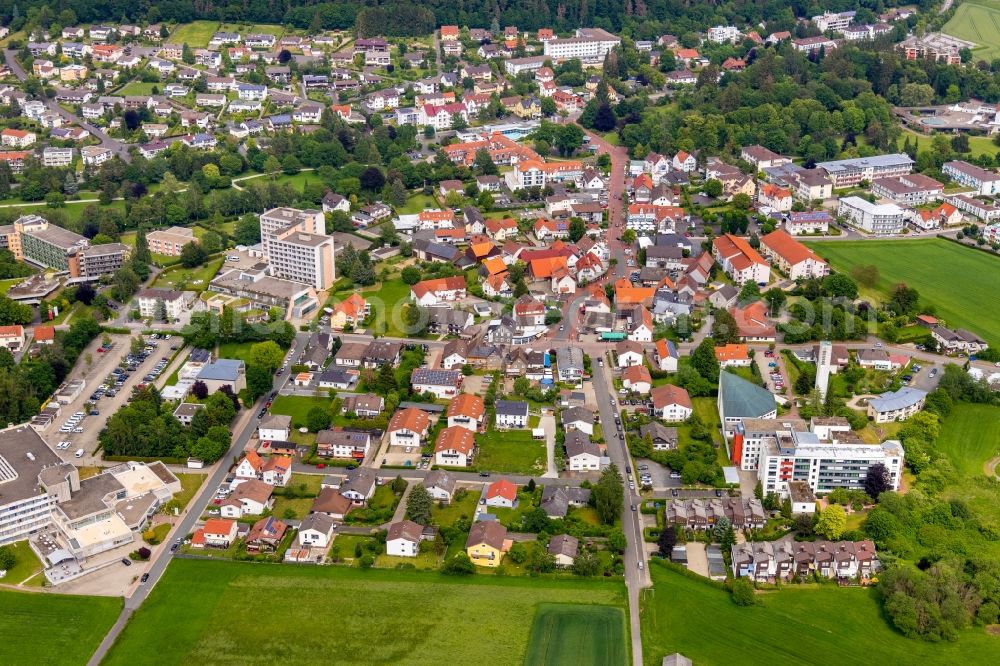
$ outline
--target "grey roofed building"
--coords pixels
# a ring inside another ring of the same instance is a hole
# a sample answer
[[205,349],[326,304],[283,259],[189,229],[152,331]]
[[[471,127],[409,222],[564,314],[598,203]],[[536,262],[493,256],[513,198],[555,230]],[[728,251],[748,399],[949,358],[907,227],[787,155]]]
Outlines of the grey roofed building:
[[287,430],[291,428],[291,416],[279,414],[271,414],[269,413],[259,420],[258,429],[270,429]]
[[572,559],[577,556],[579,547],[579,541],[575,537],[565,534],[553,536],[550,540],[548,550],[549,554],[554,555],[563,555]]
[[377,483],[377,473],[375,469],[364,467],[359,467],[355,469],[348,471],[346,478],[340,487],[339,491],[342,496],[349,492],[355,492],[363,496],[367,497],[372,494]]
[[769,415],[776,414],[776,403],[773,395],[767,390],[730,372],[724,371],[720,373],[718,402],[727,434],[731,431],[732,424],[725,421],[732,419],[751,418],[765,418]]
[[482,226],[485,222],[485,219],[479,209],[473,206],[466,206],[463,210],[463,214],[466,224],[473,224],[478,223]]
[[593,412],[581,406],[574,406],[562,411],[560,415],[560,419],[563,425],[578,422],[586,423],[592,425],[595,421],[595,417]]
[[464,311],[451,308],[434,307],[424,309],[428,317],[427,326],[431,332],[446,333],[459,333],[466,328],[474,323],[474,318],[471,313]]
[[300,533],[307,530],[314,530],[328,535],[334,528],[335,524],[333,518],[323,513],[311,513],[301,520],[298,530]]
[[584,369],[584,364],[583,351],[578,347],[561,347],[557,349],[556,358],[558,369],[561,377],[571,373],[582,374]]
[[590,489],[567,486],[560,486],[546,485],[543,489],[540,505],[548,517],[566,517],[569,506],[585,506],[589,501],[591,493]]
[[656,234],[654,241],[655,246],[675,246],[690,250],[692,249],[692,244],[689,239],[679,234],[671,232],[666,233],[660,233]]
[[679,653],[675,653],[663,657],[662,666],[693,666],[692,660]]
[[454,492],[457,482],[456,478],[450,473],[444,470],[432,470],[424,479],[423,484],[425,488],[435,487],[447,492],[450,496]]
[[661,446],[659,447],[675,448],[678,443],[678,431],[676,427],[668,427],[656,421],[642,425],[639,430],[640,436],[644,438],[649,435],[652,440],[654,447]]
[[321,386],[325,384],[344,385],[350,386],[358,380],[358,375],[356,371],[352,371],[343,367],[335,366],[331,366],[321,373],[318,378]]
[[870,406],[875,410],[879,412],[889,412],[908,408],[925,399],[927,395],[926,391],[910,387],[903,387],[896,391],[891,391],[872,398],[869,401]]
[[425,384],[439,386],[451,386],[460,383],[462,376],[461,372],[454,370],[450,370],[426,368],[421,367],[413,370],[411,377],[411,384]]
[[497,400],[495,403],[495,412],[498,414],[516,416],[527,416],[529,406],[527,402],[519,401]]
[[243,360],[233,359],[218,359],[216,362],[205,365],[197,376],[199,380],[235,381],[243,370],[244,364]]
[[433,241],[423,238],[418,238],[413,243],[413,251],[417,256],[430,261],[436,260],[440,261],[451,262],[455,261],[461,254],[460,250],[453,245]]
[[569,430],[565,436],[565,448],[568,459],[579,455],[588,454],[601,457],[600,447],[596,443],[592,442],[589,436],[585,433],[579,430]]

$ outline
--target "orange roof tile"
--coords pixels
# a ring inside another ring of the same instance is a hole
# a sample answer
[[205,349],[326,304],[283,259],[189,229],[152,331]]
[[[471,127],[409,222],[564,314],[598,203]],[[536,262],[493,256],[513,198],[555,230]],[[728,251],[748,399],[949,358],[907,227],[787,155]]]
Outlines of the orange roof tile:
[[475,436],[473,432],[466,428],[459,426],[452,426],[441,430],[435,442],[435,452],[454,450],[462,453],[467,456],[472,453],[475,447]]

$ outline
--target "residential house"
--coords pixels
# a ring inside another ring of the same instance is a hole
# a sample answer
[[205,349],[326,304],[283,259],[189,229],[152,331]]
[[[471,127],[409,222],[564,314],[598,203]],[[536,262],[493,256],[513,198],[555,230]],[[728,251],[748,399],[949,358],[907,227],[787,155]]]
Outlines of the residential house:
[[492,568],[499,566],[506,550],[506,543],[507,529],[497,521],[480,521],[473,523],[466,544],[466,551],[473,564]]
[[463,393],[451,400],[446,411],[449,427],[460,426],[472,432],[478,431],[483,424],[485,413],[485,405],[483,400],[479,395]]
[[342,405],[342,411],[346,414],[354,414],[359,417],[364,418],[373,418],[379,416],[384,409],[384,398],[376,394],[369,393],[365,394],[353,394],[344,398]]
[[329,547],[332,542],[335,524],[332,518],[325,514],[319,513],[311,513],[301,520],[298,530],[297,537],[300,547],[325,549]]
[[527,402],[519,401],[497,400],[494,405],[495,413],[495,427],[506,429],[512,428],[521,429],[527,428],[528,424],[528,412],[529,406]]
[[471,465],[476,446],[474,432],[462,426],[448,426],[440,431],[436,439],[434,451],[435,464],[450,467],[466,467]]
[[258,434],[261,441],[273,440],[284,441],[288,441],[291,429],[291,416],[275,414],[269,414],[260,420],[258,427]]
[[287,528],[287,524],[270,515],[256,522],[250,529],[245,542],[245,547],[248,553],[257,552],[275,552],[285,535]]
[[668,422],[678,422],[687,420],[693,414],[693,407],[690,396],[684,388],[668,384],[665,384],[654,388],[650,392],[654,415]]
[[882,423],[905,420],[922,409],[927,395],[926,391],[910,387],[903,387],[896,391],[889,391],[869,399],[867,412],[869,417],[877,423]]
[[517,485],[508,479],[501,479],[488,485],[485,494],[485,505],[489,507],[498,508],[507,508],[512,509],[518,507]]
[[455,477],[447,471],[438,469],[430,472],[425,476],[423,483],[425,488],[434,500],[448,504],[453,500],[457,482]]
[[419,553],[419,548],[423,533],[423,526],[410,520],[397,521],[389,526],[386,541],[386,551],[388,556],[405,557],[416,557]]
[[600,471],[602,458],[600,446],[591,441],[589,435],[580,430],[572,430],[566,433],[564,445],[567,458],[567,470],[572,471]]
[[427,413],[412,407],[396,410],[389,422],[387,430],[390,440],[392,446],[419,447],[426,438],[429,432],[430,420]]
[[556,566],[563,568],[571,567],[574,563],[579,550],[579,542],[575,537],[565,534],[553,536],[550,540],[548,547],[548,553],[554,558]]
[[763,236],[760,240],[761,253],[777,268],[787,275],[789,279],[795,280],[799,279],[820,278],[829,274],[829,267],[827,263],[818,257],[814,251],[796,240],[786,230],[778,229]]

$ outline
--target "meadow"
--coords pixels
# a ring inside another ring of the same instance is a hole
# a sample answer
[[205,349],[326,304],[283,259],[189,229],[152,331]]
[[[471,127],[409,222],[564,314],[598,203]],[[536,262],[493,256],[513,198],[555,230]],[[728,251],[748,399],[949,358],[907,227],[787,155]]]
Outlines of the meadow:
[[988,62],[1000,55],[1000,0],[963,0],[956,10],[953,16],[941,30],[946,34],[973,42],[980,46],[973,50],[973,61],[982,59]]
[[0,637],[0,664],[36,664],[76,666],[86,663],[117,618],[122,606],[121,598],[77,596],[7,591],[0,592]]
[[728,592],[707,580],[696,579],[654,561],[650,567],[654,588],[643,592],[641,601],[643,656],[645,665],[659,665],[664,655],[680,652],[700,665],[755,664],[816,666],[882,663],[890,664],[951,665],[993,664],[1000,649],[1000,637],[988,635],[982,628],[969,629],[955,642],[932,643],[908,639],[891,628],[884,617],[876,590],[868,588],[840,588],[834,585],[810,586],[783,586],[780,590],[759,595],[762,604],[748,608],[735,606]]
[[855,266],[876,265],[881,279],[870,289],[861,288],[862,297],[885,301],[894,285],[903,282],[919,291],[921,305],[933,305],[937,317],[945,320],[949,326],[966,328],[981,336],[993,345],[1000,345],[1000,309],[986,305],[995,302],[996,294],[1000,292],[1000,258],[941,239],[916,239],[887,241],[806,242],[838,271],[849,272]]
[[955,405],[950,415],[943,420],[940,436],[935,446],[945,455],[960,474],[967,477],[975,477],[984,474],[984,463],[1000,453],[1000,408],[984,405],[961,403]]
[[[627,601],[621,582],[521,578],[484,575],[449,577],[434,573],[358,569],[345,567],[298,567],[176,559],[133,618],[103,663],[110,665],[144,663],[154,654],[158,664],[273,664],[277,658],[283,664],[349,663],[362,664],[429,664],[522,663],[527,654],[535,610],[543,603],[601,604],[623,610]],[[266,635],[267,649],[253,648]]]

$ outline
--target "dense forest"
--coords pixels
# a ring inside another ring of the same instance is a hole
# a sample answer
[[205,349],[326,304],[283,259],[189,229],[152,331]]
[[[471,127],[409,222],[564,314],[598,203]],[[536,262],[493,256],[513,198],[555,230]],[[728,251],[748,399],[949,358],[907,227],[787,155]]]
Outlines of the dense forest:
[[[687,0],[467,0],[429,0],[417,3],[397,0],[375,1],[313,2],[306,0],[233,0],[229,2],[212,2],[208,0],[168,0],[164,2],[113,0],[76,0],[70,3],[47,0],[3,0],[0,4],[0,16],[5,24],[18,28],[25,18],[41,10],[54,19],[69,8],[82,23],[106,21],[158,22],[165,21],[188,22],[199,18],[238,23],[248,22],[288,24],[304,29],[318,25],[325,29],[353,29],[356,20],[362,34],[374,31],[392,35],[427,34],[435,25],[452,24],[487,27],[516,26],[525,31],[549,26],[561,32],[580,26],[595,26],[626,33],[638,39],[653,38],[665,33],[679,34],[720,23],[743,25],[766,22],[774,29],[792,29],[796,17],[817,15],[825,11],[861,10],[863,20],[893,6],[915,4],[910,2],[883,0],[862,3],[857,0],[791,0],[757,0],[753,2],[692,3]],[[934,6],[934,0],[920,0],[916,4],[923,8]]]

